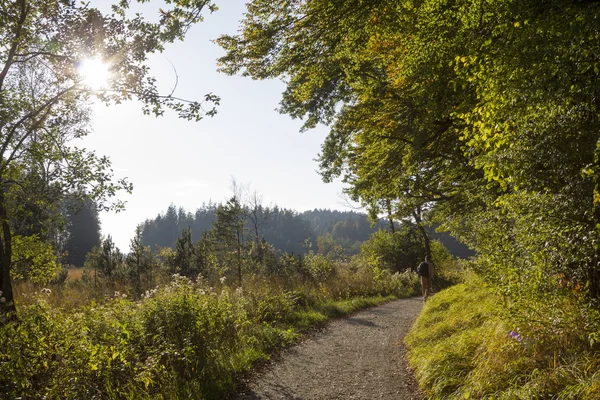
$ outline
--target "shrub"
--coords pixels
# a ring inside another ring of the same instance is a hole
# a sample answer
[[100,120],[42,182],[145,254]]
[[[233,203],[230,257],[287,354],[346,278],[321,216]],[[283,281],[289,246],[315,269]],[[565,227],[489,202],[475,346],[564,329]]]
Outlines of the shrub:
[[346,265],[331,266],[330,277],[319,282],[290,280],[286,277],[264,277],[247,275],[242,287],[232,288],[221,282],[211,284],[202,278],[191,279],[175,275],[168,284],[147,290],[138,302],[127,295],[129,288],[118,282],[88,276],[49,290],[42,290],[30,284],[19,287],[19,323],[6,323],[0,329],[3,344],[0,348],[0,398],[65,399],[116,399],[221,398],[235,386],[236,381],[256,363],[268,359],[270,353],[293,342],[302,332],[333,317],[388,300],[390,294],[405,295],[412,291],[402,285],[411,285],[416,278],[409,273],[380,277],[381,282],[375,281],[372,269],[366,268],[356,270]]

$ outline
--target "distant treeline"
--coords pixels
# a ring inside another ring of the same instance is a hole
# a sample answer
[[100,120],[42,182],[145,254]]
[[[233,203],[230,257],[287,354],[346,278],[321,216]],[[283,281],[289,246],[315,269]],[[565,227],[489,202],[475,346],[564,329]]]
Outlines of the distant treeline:
[[[257,220],[261,222],[258,232],[259,240],[263,238],[277,249],[288,253],[305,254],[309,245],[316,249],[321,243],[334,243],[342,248],[346,256],[359,253],[361,243],[367,240],[371,234],[380,229],[389,229],[389,222],[380,219],[373,227],[366,214],[353,211],[341,211],[325,209],[316,209],[299,213],[293,210],[275,207],[260,207],[256,208]],[[143,244],[156,250],[160,247],[174,247],[177,240],[185,229],[190,228],[193,242],[199,240],[202,232],[210,230],[215,219],[215,213],[218,203],[204,204],[193,213],[171,204],[164,213],[159,214],[153,219],[149,219],[141,224]],[[432,229],[432,237],[441,241],[453,255],[465,258],[474,254],[467,247],[461,244],[448,235],[435,233]],[[249,236],[255,235],[255,227],[250,217],[246,221],[246,231]]]

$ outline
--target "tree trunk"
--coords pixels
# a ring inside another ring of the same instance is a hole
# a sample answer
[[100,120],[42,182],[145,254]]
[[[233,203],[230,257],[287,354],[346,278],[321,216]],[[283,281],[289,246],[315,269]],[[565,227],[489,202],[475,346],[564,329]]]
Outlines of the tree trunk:
[[[593,177],[594,181],[593,202],[593,221],[596,231],[596,235],[600,236],[600,141],[598,141],[596,145],[596,149],[594,153],[594,173]],[[587,277],[589,285],[589,294],[591,298],[597,298],[599,294],[598,282],[600,278],[599,270],[600,258],[600,244],[596,243],[595,246],[595,254],[590,265],[587,268]]]
[[391,202],[390,200],[386,200],[387,216],[390,227],[390,231],[393,235],[395,232],[395,227],[394,222],[392,216],[392,211]]
[[423,239],[424,244],[426,252],[425,256],[431,256],[430,239],[422,223],[421,212],[421,211],[420,207],[417,207],[417,208],[413,213],[414,218],[420,233]]
[[235,233],[237,233],[237,264],[238,274],[239,286],[242,287],[242,280],[241,259],[241,234],[239,230]]
[[0,289],[2,293],[0,296],[0,324],[8,320],[13,320],[16,316],[16,310],[10,276],[10,271],[12,260],[12,237],[10,229],[4,195],[4,187],[0,192],[0,223],[1,227],[0,242]]

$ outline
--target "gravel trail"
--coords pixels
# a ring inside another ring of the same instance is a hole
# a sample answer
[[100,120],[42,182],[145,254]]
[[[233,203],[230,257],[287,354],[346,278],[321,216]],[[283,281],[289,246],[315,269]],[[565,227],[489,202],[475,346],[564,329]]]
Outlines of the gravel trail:
[[251,379],[243,393],[239,393],[238,400],[278,399],[301,400],[364,400],[381,399],[420,400],[424,398],[418,389],[414,376],[407,366],[403,339],[422,308],[422,301],[419,297],[398,300],[354,314],[347,318],[333,321],[322,330],[312,335],[301,343],[285,351],[280,357],[257,376]]

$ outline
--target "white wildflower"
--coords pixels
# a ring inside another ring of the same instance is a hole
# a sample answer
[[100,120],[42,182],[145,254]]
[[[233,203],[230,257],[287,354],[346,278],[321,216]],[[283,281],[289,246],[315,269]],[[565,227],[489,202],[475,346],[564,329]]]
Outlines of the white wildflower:
[[205,295],[205,291],[202,289],[200,289],[199,292],[200,295]]
[[4,297],[0,297],[0,303],[6,303],[6,299]]
[[123,298],[127,298],[128,297],[127,294],[123,293],[121,297]]
[[42,294],[50,295],[52,293],[51,289],[47,288],[43,288],[41,291]]
[[121,295],[119,291],[115,291],[114,293],[114,297],[120,297],[120,295]]
[[226,277],[224,276],[220,278],[221,285],[222,284],[224,284],[226,280]]

